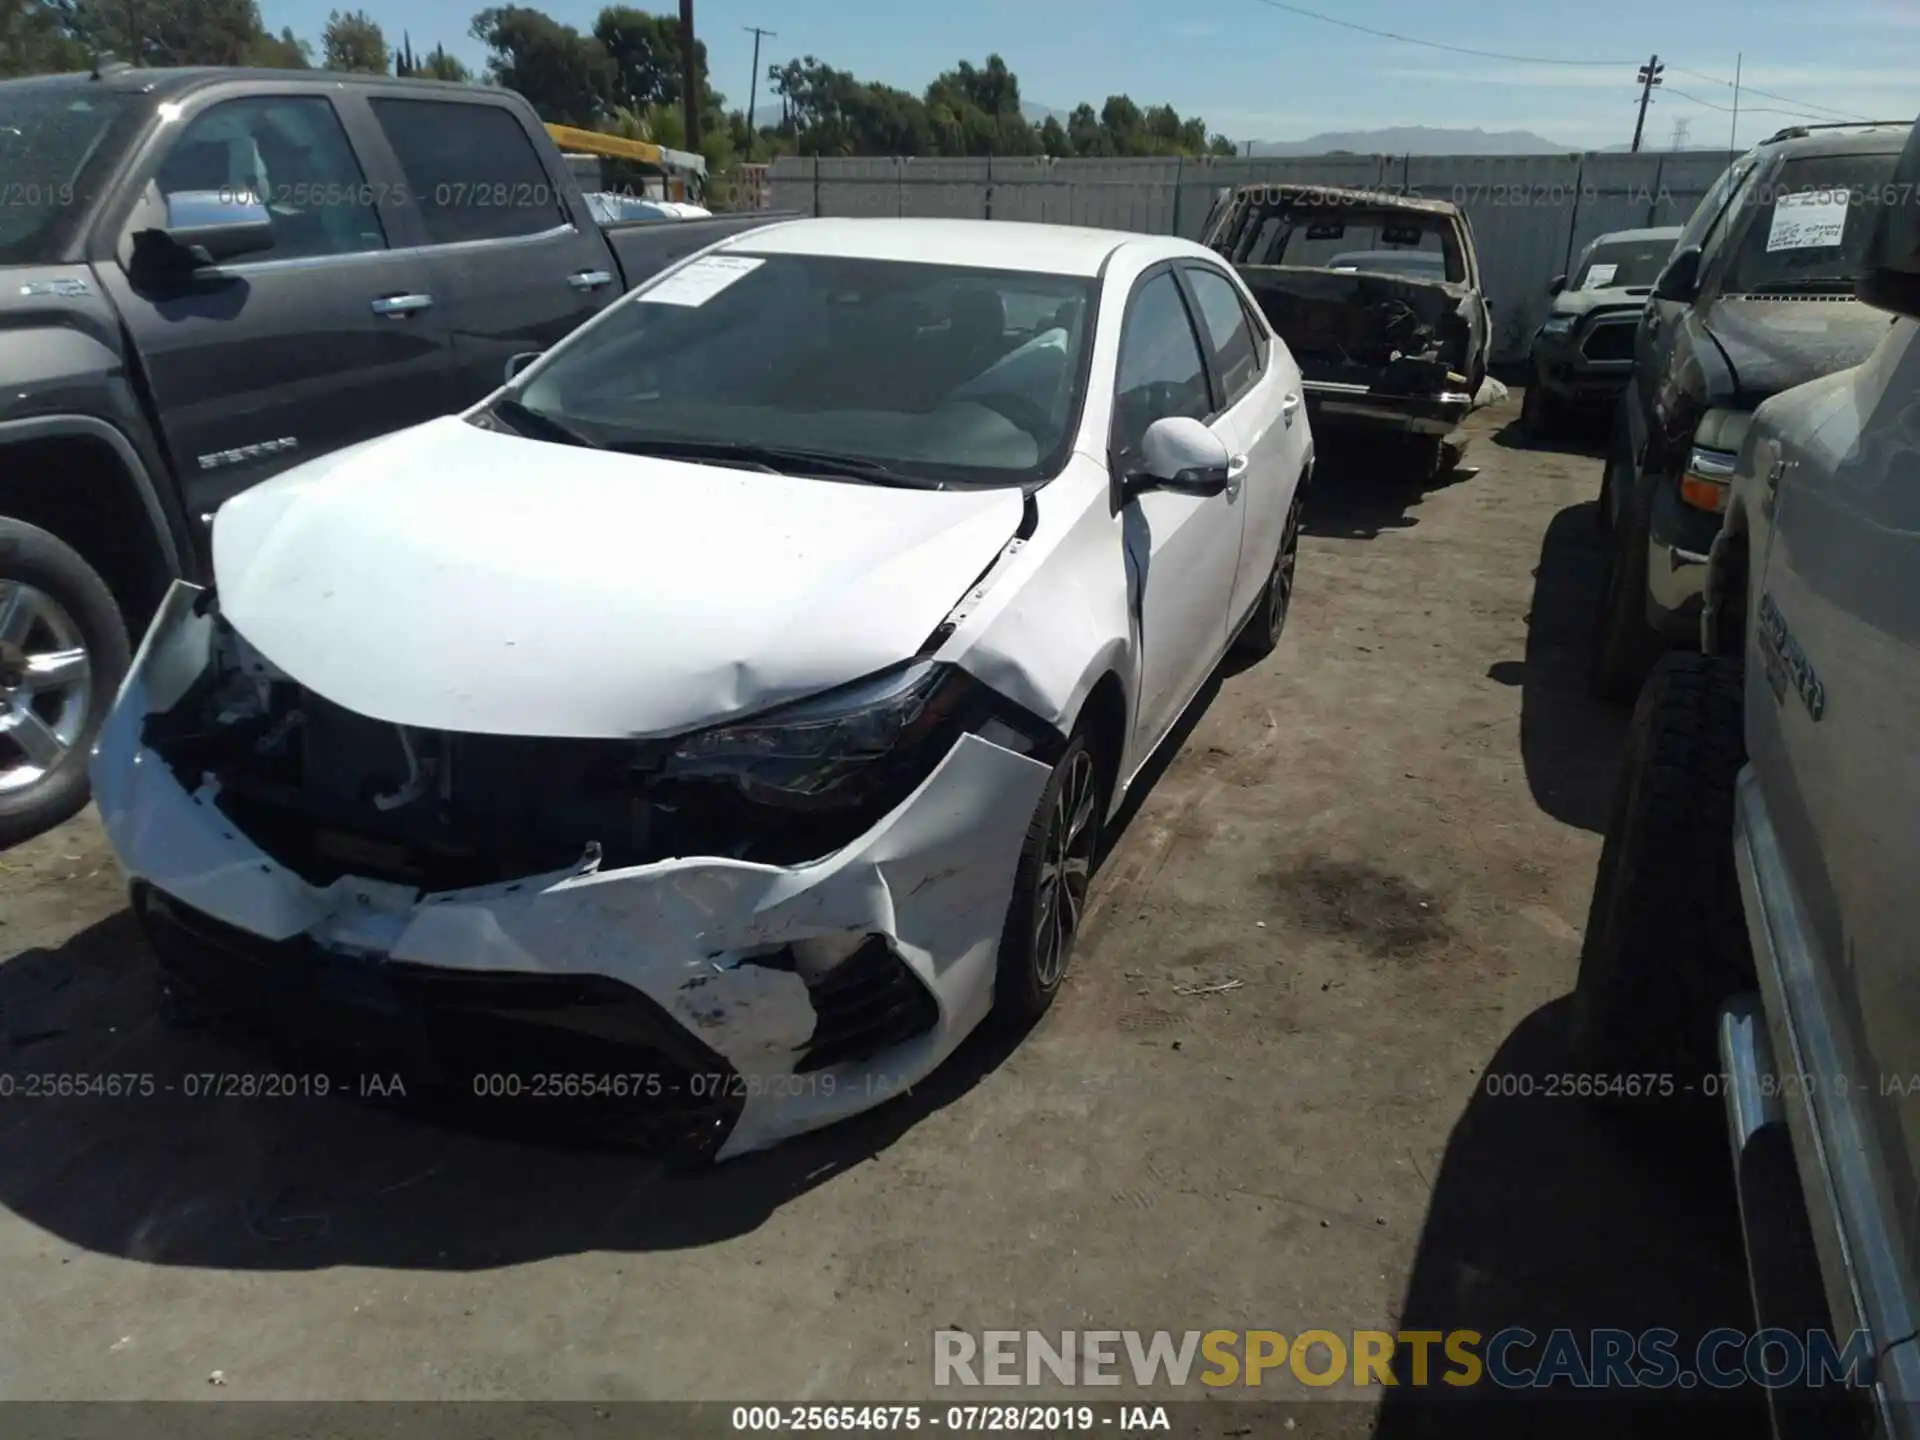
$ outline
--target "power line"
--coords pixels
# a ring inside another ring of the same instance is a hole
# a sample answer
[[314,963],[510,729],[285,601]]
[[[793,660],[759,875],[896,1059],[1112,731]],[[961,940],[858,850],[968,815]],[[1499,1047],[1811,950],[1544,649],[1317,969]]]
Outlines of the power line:
[[1821,123],[1825,117],[1807,112],[1741,104],[1736,112],[1734,107],[1713,102],[1669,86],[1662,86],[1668,94],[1723,113],[1756,114],[1769,114]]
[[[1811,111],[1825,111],[1833,115],[1849,119],[1867,120],[1873,118],[1846,111],[1766,91],[1757,87],[1744,83],[1737,87],[1745,93],[1781,101],[1788,104],[1800,105]],[[1676,72],[1701,80],[1728,88],[1735,88],[1734,83],[1711,75],[1676,66]]]
[[1636,63],[1625,60],[1566,59],[1553,57],[1525,56],[1479,49],[1423,39],[1367,26],[1279,0],[1256,0],[1270,8],[1301,16],[1379,38],[1465,55],[1524,63],[1578,66],[1616,66]]
[[[1561,57],[1533,56],[1487,50],[1431,40],[1367,26],[1282,0],[1256,0],[1267,7],[1374,37],[1455,54],[1527,64],[1599,67],[1621,66],[1639,63],[1631,60],[1570,59]],[[1827,111],[1830,115],[1852,120],[1864,120],[1872,118],[1743,85],[1743,92],[1806,107],[1806,111]],[[1676,66],[1675,72],[1733,89],[1733,83],[1722,78]],[[1765,111],[1815,120],[1820,116],[1797,111]]]

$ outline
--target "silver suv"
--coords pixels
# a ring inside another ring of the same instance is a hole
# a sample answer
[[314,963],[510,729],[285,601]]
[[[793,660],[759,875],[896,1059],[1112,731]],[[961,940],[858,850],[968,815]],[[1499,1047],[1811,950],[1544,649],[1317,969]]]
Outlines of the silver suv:
[[1579,1069],[1670,1078],[1623,1088],[1611,1103],[1668,1118],[1717,1101],[1729,1125],[1759,1324],[1866,1333],[1875,1359],[1864,1427],[1888,1436],[1920,1434],[1920,863],[1920,315],[1920,129],[1915,129],[1890,184],[1857,201],[1877,208],[1857,295],[1882,313],[1880,340],[1866,362],[1775,395],[1757,408],[1731,471],[1724,521],[1708,552],[1700,651],[1664,658],[1641,692],[1590,913],[1569,1035]]

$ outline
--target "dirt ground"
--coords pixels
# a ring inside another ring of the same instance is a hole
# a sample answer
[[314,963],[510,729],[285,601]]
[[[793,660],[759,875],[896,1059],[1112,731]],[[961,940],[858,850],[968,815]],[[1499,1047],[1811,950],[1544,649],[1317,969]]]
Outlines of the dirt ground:
[[[1518,394],[1473,420],[1466,468],[1423,490],[1391,485],[1363,458],[1325,463],[1300,561],[1297,606],[1278,654],[1211,687],[1113,848],[1064,994],[1032,1034],[974,1041],[927,1088],[848,1125],[697,1176],[672,1176],[620,1154],[536,1148],[336,1100],[0,1099],[0,1393],[15,1398],[207,1398],[217,1369],[223,1398],[929,1399],[935,1328],[1300,1329],[1670,1326],[1686,1335],[1751,1321],[1722,1164],[1634,1146],[1598,1128],[1576,1102],[1490,1096],[1488,1074],[1554,1072],[1624,719],[1586,699],[1581,666],[1602,563],[1591,511],[1601,467],[1590,447],[1531,451],[1518,436]],[[0,860],[0,1071],[184,1073],[260,1067],[210,1036],[167,1029],[98,824],[90,814]],[[1482,1435],[1487,1420],[1352,1403],[1337,1407],[1341,1433]],[[1743,1433],[1751,1414],[1689,1403],[1691,1433]]]

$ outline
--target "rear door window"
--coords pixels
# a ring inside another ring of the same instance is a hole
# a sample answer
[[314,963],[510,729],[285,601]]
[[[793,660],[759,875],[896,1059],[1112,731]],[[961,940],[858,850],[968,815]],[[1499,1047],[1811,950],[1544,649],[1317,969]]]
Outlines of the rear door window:
[[418,208],[429,245],[514,238],[545,232],[567,223],[562,194],[553,183],[517,115],[502,106],[443,101],[375,98],[370,103],[377,121],[395,151],[412,203]]

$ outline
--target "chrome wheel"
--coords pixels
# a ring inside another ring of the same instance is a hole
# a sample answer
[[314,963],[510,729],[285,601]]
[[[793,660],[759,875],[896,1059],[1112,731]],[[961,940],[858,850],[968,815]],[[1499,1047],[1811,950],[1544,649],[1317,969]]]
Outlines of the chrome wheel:
[[1033,942],[1035,978],[1042,991],[1051,990],[1063,976],[1085,903],[1098,832],[1096,811],[1099,789],[1093,757],[1083,746],[1072,753],[1049,816],[1038,869]]
[[45,592],[22,582],[0,580],[0,794],[16,793],[42,782],[69,754],[85,732],[91,708],[91,661],[78,627],[67,610]]

